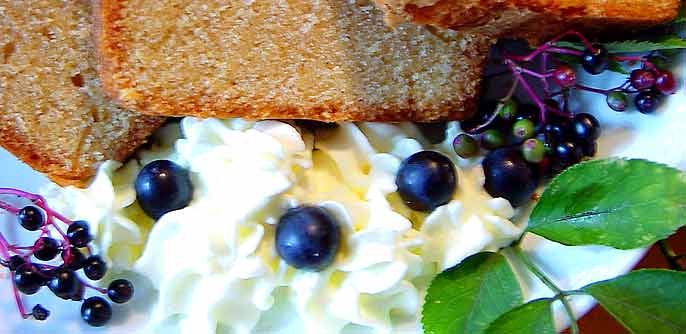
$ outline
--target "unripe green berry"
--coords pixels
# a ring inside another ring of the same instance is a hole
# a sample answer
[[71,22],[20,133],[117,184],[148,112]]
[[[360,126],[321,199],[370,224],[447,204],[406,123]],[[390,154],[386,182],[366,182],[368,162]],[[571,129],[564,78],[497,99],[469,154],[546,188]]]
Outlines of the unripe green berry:
[[545,157],[545,148],[543,142],[534,138],[532,138],[525,141],[522,145],[522,153],[525,159],[529,162],[534,163],[538,163],[542,161]]
[[472,158],[478,155],[479,151],[479,145],[477,141],[472,137],[464,133],[459,135],[454,139],[453,144],[453,148],[457,155],[465,159]]
[[516,122],[513,126],[512,135],[518,140],[524,140],[533,137],[535,134],[535,125],[531,120],[527,119],[523,119]]
[[506,102],[504,104],[500,110],[499,114],[502,119],[507,120],[512,120],[517,116],[518,110],[518,104],[517,102],[513,97]]
[[484,132],[481,136],[481,142],[484,147],[491,150],[501,147],[505,144],[505,139],[503,135],[500,131],[493,129],[489,129]]
[[628,103],[628,99],[626,94],[622,92],[617,91],[613,91],[608,94],[606,100],[609,107],[614,111],[621,112],[625,111]]

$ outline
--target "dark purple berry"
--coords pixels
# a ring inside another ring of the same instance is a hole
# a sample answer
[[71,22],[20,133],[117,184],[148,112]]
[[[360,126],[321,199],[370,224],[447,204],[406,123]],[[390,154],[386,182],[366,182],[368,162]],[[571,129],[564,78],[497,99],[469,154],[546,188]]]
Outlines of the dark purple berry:
[[96,327],[101,327],[108,323],[112,316],[112,309],[110,304],[104,299],[100,297],[91,297],[84,301],[81,307],[81,314],[82,318],[85,322],[91,326]]
[[90,278],[89,279],[97,281],[103,278],[107,271],[107,266],[104,260],[100,256],[94,255],[86,259],[83,264],[83,271],[86,277]]
[[31,315],[32,315],[34,319],[39,321],[43,321],[47,320],[50,315],[50,311],[45,308],[42,305],[38,304],[33,307]]
[[49,261],[55,258],[59,254],[60,250],[60,245],[58,241],[52,238],[46,237],[41,237],[35,242],[34,247],[34,251],[33,255],[39,260],[44,261]]
[[24,294],[28,295],[32,295],[38,292],[45,283],[45,281],[41,273],[34,265],[29,263],[25,263],[17,268],[14,273],[14,282],[18,290]]
[[81,269],[86,258],[82,252],[78,249],[72,245],[69,249],[70,256],[67,260],[67,251],[63,250],[61,254],[62,259],[64,262],[64,266],[68,268],[73,270],[77,270]]
[[586,49],[582,56],[582,67],[589,73],[595,75],[599,74],[606,70],[609,64],[609,55],[607,49],[603,46],[598,44],[594,44],[593,47],[595,50]]
[[424,137],[432,144],[438,144],[443,142],[446,137],[445,133],[446,129],[446,122],[435,122],[433,123],[418,123],[416,124],[418,128]]
[[110,299],[115,303],[121,304],[129,301],[133,297],[134,293],[134,287],[130,281],[122,279],[118,279],[110,283],[108,287],[108,295]]
[[79,290],[79,286],[82,284],[75,273],[71,270],[67,268],[58,268],[53,274],[53,276],[48,283],[48,287],[56,296],[66,300],[70,300]]
[[507,199],[514,206],[519,206],[529,201],[537,185],[535,174],[531,169],[519,150],[507,148],[496,150],[488,154],[482,163],[485,176],[485,182],[484,186],[487,192],[493,197],[501,197]]
[[631,84],[635,89],[639,90],[643,90],[651,88],[656,82],[656,78],[654,73],[650,71],[643,69],[636,69],[631,72],[630,76],[630,80]]
[[536,139],[537,139],[543,143],[546,155],[551,155],[557,143],[556,139],[553,138],[553,136],[547,133],[543,132],[537,134]]
[[26,206],[20,210],[17,214],[17,218],[20,224],[24,228],[29,231],[36,231],[40,229],[45,223],[45,216],[42,210],[34,206]]
[[168,212],[178,210],[186,207],[191,202],[193,195],[193,186],[188,171],[172,161],[166,160],[157,160],[146,165],[140,172],[135,182],[135,188],[137,196],[137,200],[144,212],[149,216],[156,220]]
[[568,167],[577,163],[581,161],[583,154],[582,150],[576,143],[572,142],[563,142],[558,144],[555,151],[555,155],[559,163],[564,167]]
[[76,247],[81,248],[85,247],[92,241],[92,237],[90,233],[90,227],[87,221],[75,221],[70,224],[67,230],[67,236],[70,243]]
[[659,91],[663,95],[670,95],[675,93],[676,89],[676,82],[674,77],[672,73],[668,71],[659,71],[657,75],[655,85],[655,89]]
[[596,155],[598,148],[597,142],[594,140],[583,140],[578,142],[578,144],[581,148],[583,155],[587,157],[593,157]]
[[14,271],[24,264],[28,262],[22,257],[18,255],[14,255],[12,256],[11,256],[7,264],[7,268],[8,267],[10,271]]
[[427,212],[431,211],[437,207],[446,204],[451,200],[457,185],[457,178],[452,160],[437,152],[431,151],[422,151],[416,153],[404,160],[399,169],[396,178],[396,184],[398,188],[398,193],[407,206],[415,210]]
[[280,219],[276,229],[275,244],[277,253],[286,263],[295,268],[310,271],[321,271],[330,265],[334,260],[340,246],[341,233],[339,225],[331,215],[320,207],[301,207],[288,210]]
[[577,77],[576,73],[571,67],[567,66],[559,66],[553,73],[552,77],[554,82],[561,87],[570,87],[575,85]]
[[599,138],[601,130],[600,125],[598,121],[593,115],[586,113],[578,113],[574,118],[571,123],[571,129],[576,140],[594,140]]
[[547,123],[543,129],[543,132],[548,136],[558,142],[566,140],[570,136],[569,126],[569,122],[555,123],[551,122]]
[[644,91],[637,94],[635,98],[635,105],[639,112],[645,114],[649,114],[654,113],[658,105],[659,101],[658,95],[651,91]]

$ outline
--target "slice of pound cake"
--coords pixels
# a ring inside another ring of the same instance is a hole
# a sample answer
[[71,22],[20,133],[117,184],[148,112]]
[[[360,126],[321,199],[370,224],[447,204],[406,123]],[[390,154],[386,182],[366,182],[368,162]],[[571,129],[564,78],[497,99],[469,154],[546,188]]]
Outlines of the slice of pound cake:
[[101,73],[105,90],[123,105],[147,114],[180,116],[309,119],[324,121],[424,121],[464,118],[473,112],[491,39],[485,35],[440,31],[411,25],[389,28],[384,24],[383,15],[370,1],[333,0],[317,1],[256,0],[252,1],[134,0],[96,0],[97,35],[96,44],[103,65]]
[[627,30],[647,27],[653,25],[666,22],[676,17],[682,0],[375,0],[377,4],[387,12],[387,18],[391,25],[406,21],[454,29],[484,33],[502,37],[521,37],[537,40],[571,29],[586,31],[595,31],[613,29]]
[[90,5],[86,0],[9,0],[0,4],[0,144],[35,169],[46,174],[53,180],[62,185],[84,185],[93,174],[98,163],[108,159],[124,159],[138,147],[153,130],[163,122],[162,118],[144,116],[122,109],[107,101],[101,90],[96,68],[96,60],[92,43],[92,27]]

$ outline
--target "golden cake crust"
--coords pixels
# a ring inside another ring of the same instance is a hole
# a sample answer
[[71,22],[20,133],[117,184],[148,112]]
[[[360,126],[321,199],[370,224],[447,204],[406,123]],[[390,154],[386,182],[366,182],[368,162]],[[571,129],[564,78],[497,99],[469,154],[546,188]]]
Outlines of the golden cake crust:
[[96,0],[96,46],[102,65],[101,74],[105,90],[116,100],[127,107],[151,115],[211,117],[240,117],[250,119],[310,119],[324,121],[425,121],[465,118],[474,112],[483,69],[492,38],[481,34],[460,33],[406,25],[391,29],[384,24],[381,13],[369,1],[291,1],[287,7],[268,0],[244,2],[174,0],[163,3],[149,0]]

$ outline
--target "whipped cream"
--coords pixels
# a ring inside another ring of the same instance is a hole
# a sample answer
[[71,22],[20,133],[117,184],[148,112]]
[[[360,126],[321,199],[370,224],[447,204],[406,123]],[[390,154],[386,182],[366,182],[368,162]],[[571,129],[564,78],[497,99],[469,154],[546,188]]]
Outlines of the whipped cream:
[[[483,189],[483,173],[477,160],[464,160],[453,154],[450,140],[460,132],[457,123],[448,123],[445,143],[430,145],[412,124],[345,123],[331,129],[306,130],[284,122],[184,118],[179,125],[169,125],[159,133],[155,146],[139,152],[139,159],[123,164],[109,162],[102,166],[92,185],[86,190],[54,187],[46,191],[52,204],[71,218],[88,219],[98,233],[96,243],[117,270],[131,269],[147,277],[159,294],[146,331],[158,333],[421,333],[419,315],[428,283],[438,273],[457,264],[469,255],[506,246],[519,237],[522,230],[510,221],[516,212],[506,200],[489,196]],[[333,215],[341,226],[342,248],[333,264],[322,272],[306,272],[289,267],[276,253],[274,245],[275,223],[288,208],[306,204],[321,206]],[[459,185],[452,201],[428,214],[409,210],[396,193],[395,176],[403,159],[423,149],[437,150],[454,160]],[[188,207],[166,214],[155,223],[145,216],[135,202],[133,183],[140,168],[154,159],[171,159],[190,171],[195,188],[194,199]]]

